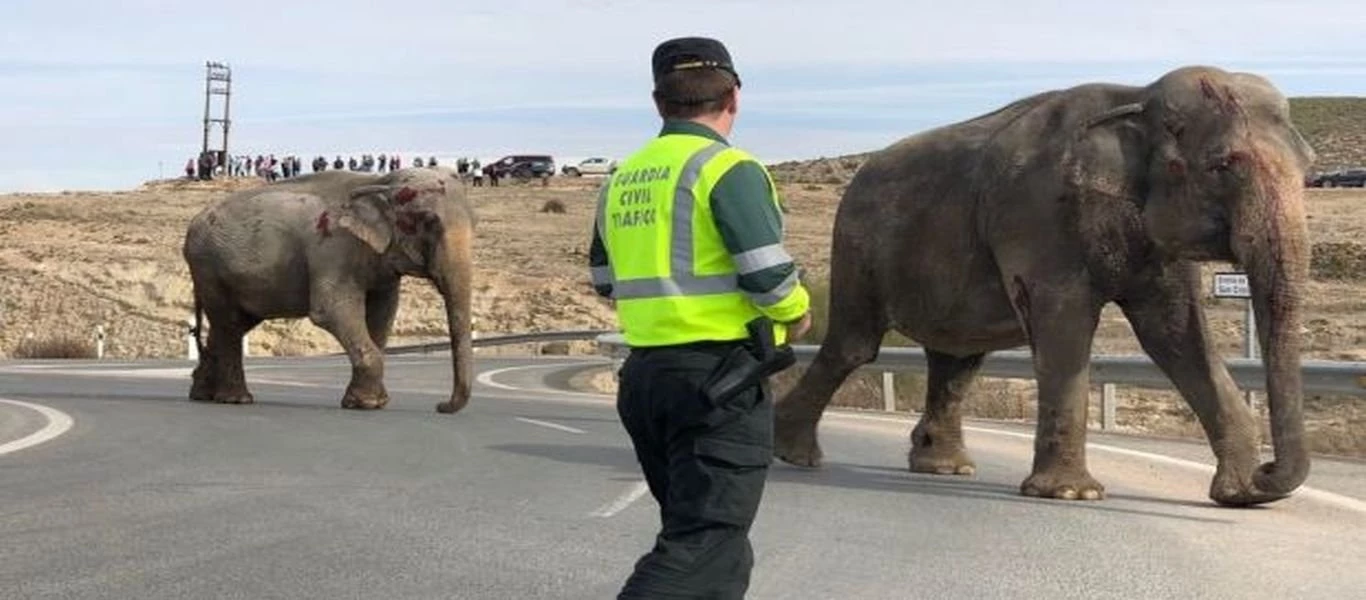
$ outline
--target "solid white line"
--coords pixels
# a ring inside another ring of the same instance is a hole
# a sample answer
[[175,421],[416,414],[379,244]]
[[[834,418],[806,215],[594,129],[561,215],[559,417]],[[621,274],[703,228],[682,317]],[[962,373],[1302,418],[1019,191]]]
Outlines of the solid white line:
[[609,518],[617,514],[626,508],[635,501],[645,495],[649,490],[648,485],[643,481],[638,481],[621,495],[613,501],[603,506],[590,515],[605,518]]
[[575,428],[551,422],[521,417],[514,417],[515,420],[526,423],[576,434],[582,434],[586,431]]
[[0,445],[0,455],[8,454],[49,441],[61,435],[70,429],[74,422],[72,418],[64,412],[44,406],[25,402],[0,398],[0,403],[5,403],[30,409],[42,414],[47,420],[47,424],[39,430],[23,438]]
[[[1086,448],[1152,461],[1199,471],[1208,474],[1217,472],[1214,466],[1194,461],[1158,454],[1095,443],[1088,443]],[[1302,485],[1291,495],[1311,498],[1350,511],[1366,514],[1366,502],[1355,498]],[[1035,435],[981,427],[963,426],[964,431],[969,431],[1028,440],[1032,440]],[[841,417],[907,425],[908,420],[874,415],[863,415],[847,413],[829,413]]]

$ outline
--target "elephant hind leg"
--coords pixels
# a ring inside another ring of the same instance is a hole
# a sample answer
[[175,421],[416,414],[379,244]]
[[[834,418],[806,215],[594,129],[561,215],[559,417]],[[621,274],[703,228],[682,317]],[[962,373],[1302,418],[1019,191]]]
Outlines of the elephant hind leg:
[[926,348],[928,376],[925,410],[911,434],[912,447],[908,455],[909,471],[923,473],[971,475],[975,472],[975,464],[968,456],[964,444],[961,417],[961,404],[981,367],[985,354],[981,353],[960,357]]
[[819,419],[835,393],[855,369],[876,359],[882,339],[888,328],[885,310],[866,275],[857,282],[841,281],[842,270],[864,272],[862,265],[857,264],[837,269],[832,275],[831,297],[827,331],[817,355],[791,390],[775,404],[775,456],[795,466],[818,467],[822,459],[817,433]]
[[391,288],[370,291],[366,297],[366,325],[372,341],[381,350],[387,346],[387,341],[393,325],[399,302],[399,286],[396,284]]
[[260,318],[234,308],[209,312],[212,324],[207,345],[208,353],[207,362],[211,379],[214,384],[211,398],[213,402],[232,404],[247,404],[255,401],[246,384],[243,363],[243,337],[252,329],[261,322]]

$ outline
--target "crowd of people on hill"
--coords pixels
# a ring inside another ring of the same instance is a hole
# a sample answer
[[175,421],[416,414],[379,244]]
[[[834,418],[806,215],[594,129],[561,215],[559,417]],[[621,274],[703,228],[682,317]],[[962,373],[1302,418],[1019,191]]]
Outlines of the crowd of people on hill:
[[[210,151],[188,161],[185,166],[186,179],[210,180],[220,177],[260,177],[270,182],[304,175],[302,159],[294,155],[279,157],[273,154],[263,155],[235,155],[223,161],[222,153]],[[397,154],[388,155],[381,153],[376,155],[349,156],[345,162],[339,154],[330,161],[324,156],[317,156],[310,162],[311,172],[315,173],[329,170],[347,170],[355,172],[374,172],[383,173],[403,168],[403,158]],[[456,170],[463,180],[467,176],[475,186],[482,186],[485,176],[478,158],[461,158],[456,161]],[[411,167],[434,167],[440,165],[436,157],[413,157]]]

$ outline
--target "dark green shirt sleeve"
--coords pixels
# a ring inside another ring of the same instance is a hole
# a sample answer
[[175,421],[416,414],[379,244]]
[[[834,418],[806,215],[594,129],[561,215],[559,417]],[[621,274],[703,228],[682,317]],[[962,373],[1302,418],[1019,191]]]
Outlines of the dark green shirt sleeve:
[[711,198],[712,212],[723,242],[735,261],[739,274],[738,286],[748,294],[760,311],[777,321],[784,322],[799,318],[808,309],[809,299],[798,278],[797,266],[782,245],[783,224],[779,209],[772,200],[772,184],[762,166],[750,159],[733,166],[713,187]]
[[605,209],[605,196],[609,186],[605,182],[599,192],[597,212],[594,222],[588,257],[591,278],[594,289],[597,294],[604,297],[610,298],[613,290],[611,269],[608,256],[602,236],[599,225],[603,221],[602,213]]

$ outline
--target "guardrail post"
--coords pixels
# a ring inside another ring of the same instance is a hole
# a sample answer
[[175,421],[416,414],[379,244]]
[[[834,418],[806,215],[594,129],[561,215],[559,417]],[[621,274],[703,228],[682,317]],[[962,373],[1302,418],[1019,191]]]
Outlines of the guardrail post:
[[95,334],[96,340],[96,359],[103,359],[105,352],[105,331],[103,325],[97,325]]
[[1104,431],[1116,428],[1116,406],[1117,402],[1116,393],[1116,385],[1112,383],[1106,383],[1102,385],[1101,404],[1101,427]]
[[249,356],[249,339],[248,334],[244,334],[242,338],[242,353],[243,357]]
[[186,335],[187,359],[193,361],[197,361],[199,357],[198,354],[198,346],[195,339],[195,323],[191,320],[186,320]]
[[[1254,359],[1258,358],[1257,332],[1256,328],[1255,315],[1251,299],[1245,302],[1246,309],[1245,322],[1245,358]],[[1254,414],[1257,412],[1257,393],[1253,390],[1248,390],[1245,395],[1247,404]]]
[[882,376],[882,387],[884,407],[885,412],[896,412],[894,373],[891,371],[883,371]]

